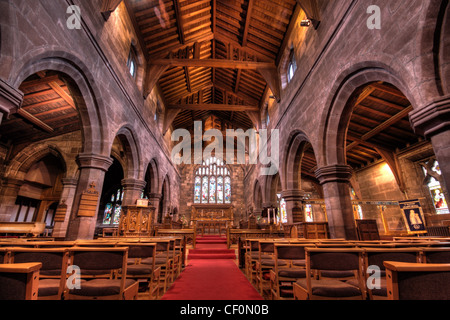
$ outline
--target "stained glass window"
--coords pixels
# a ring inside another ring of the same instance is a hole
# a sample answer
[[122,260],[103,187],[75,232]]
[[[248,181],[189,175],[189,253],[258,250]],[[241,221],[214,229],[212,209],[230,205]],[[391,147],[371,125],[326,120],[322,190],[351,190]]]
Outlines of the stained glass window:
[[120,189],[114,191],[111,195],[106,198],[111,200],[105,206],[103,217],[103,224],[106,225],[117,225],[120,223],[120,219],[122,208],[122,202],[124,194],[124,192],[122,188],[118,188]]
[[228,175],[225,179],[225,203],[231,203],[231,179]]
[[218,203],[222,204],[224,201],[224,195],[223,191],[224,184],[224,180],[222,176],[219,176],[217,182],[217,203]]
[[[425,167],[423,167],[424,174],[428,179],[427,185],[430,192],[433,203],[437,214],[448,214],[449,210],[448,205],[443,192],[442,187],[439,181],[434,177],[430,175]],[[441,171],[438,163],[435,159],[431,164],[427,163],[427,166],[431,165],[431,169],[434,173],[433,175],[441,176]]]
[[226,165],[222,160],[215,157],[212,157],[203,162],[201,166],[197,168],[195,175],[194,190],[194,203],[211,204],[216,204],[231,203],[231,180],[230,173]]
[[209,180],[207,176],[205,176],[204,178],[203,176],[202,189],[202,203],[208,203],[208,184]]
[[306,222],[313,222],[314,218],[313,220],[313,216],[312,205],[310,204],[306,204],[305,207],[305,218]]
[[209,202],[211,203],[215,203],[216,201],[216,180],[215,176],[212,176],[210,179],[209,196]]
[[202,186],[201,183],[201,179],[199,176],[195,178],[195,182],[194,199],[194,203],[201,203],[201,190]]

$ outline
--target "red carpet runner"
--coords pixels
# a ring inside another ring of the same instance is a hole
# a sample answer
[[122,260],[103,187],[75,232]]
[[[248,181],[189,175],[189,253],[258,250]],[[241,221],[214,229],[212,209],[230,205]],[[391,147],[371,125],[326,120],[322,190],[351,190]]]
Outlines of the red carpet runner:
[[263,300],[259,293],[249,282],[245,276],[237,266],[235,261],[236,257],[234,250],[228,250],[226,244],[226,239],[216,236],[205,236],[207,237],[198,238],[196,248],[190,250],[187,259],[189,262],[185,269],[171,287],[162,298],[162,300],[207,300],[211,301],[228,300]]

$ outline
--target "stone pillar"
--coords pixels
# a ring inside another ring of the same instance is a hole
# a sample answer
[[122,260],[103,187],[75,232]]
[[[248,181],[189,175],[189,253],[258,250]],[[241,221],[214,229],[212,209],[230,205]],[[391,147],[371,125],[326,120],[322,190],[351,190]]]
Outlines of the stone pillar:
[[10,222],[12,217],[13,212],[15,213],[14,209],[16,200],[20,189],[24,182],[24,181],[11,178],[4,178],[3,183],[0,194],[0,222]]
[[135,179],[123,179],[121,182],[122,186],[124,190],[124,197],[122,203],[123,206],[126,206],[135,205],[137,200],[141,198],[141,195],[146,185],[146,181]]
[[74,240],[81,239],[86,240],[93,239],[97,220],[99,201],[97,203],[97,209],[95,213],[92,217],[80,216],[78,214],[82,194],[94,184],[100,198],[103,186],[105,174],[113,162],[113,158],[100,155],[90,154],[80,154],[77,158],[77,162],[80,171],[78,183],[72,207],[71,214],[66,239],[69,240]]
[[440,97],[426,107],[418,109],[410,113],[410,121],[413,128],[416,133],[424,136],[425,138],[430,139],[438,162],[440,167],[442,180],[444,184],[443,187],[447,198],[449,197],[450,177],[450,95],[445,97]]
[[56,238],[65,238],[70,217],[70,213],[73,205],[76,191],[78,182],[78,180],[74,178],[63,178],[62,181],[63,188],[61,196],[61,204],[64,200],[64,204],[67,206],[66,213],[64,220],[60,221],[55,221],[52,236]]
[[301,210],[303,216],[298,214],[294,208],[299,208],[303,209],[303,205],[302,203],[305,198],[305,192],[302,190],[285,190],[281,192],[281,197],[285,200],[286,204],[286,208],[288,217],[288,224],[295,223],[304,222],[305,218],[304,217],[304,210]]
[[154,219],[153,223],[156,225],[159,212],[159,205],[162,198],[162,194],[152,193],[153,194],[149,194],[149,205],[155,208]]
[[3,118],[7,118],[10,114],[15,113],[19,109],[22,104],[23,100],[23,93],[16,89],[12,87],[6,82],[0,78],[0,126]]
[[323,188],[330,234],[330,238],[344,238],[348,240],[357,240],[357,235],[353,213],[349,187],[349,183],[352,176],[352,167],[345,165],[332,165],[319,168],[315,173]]

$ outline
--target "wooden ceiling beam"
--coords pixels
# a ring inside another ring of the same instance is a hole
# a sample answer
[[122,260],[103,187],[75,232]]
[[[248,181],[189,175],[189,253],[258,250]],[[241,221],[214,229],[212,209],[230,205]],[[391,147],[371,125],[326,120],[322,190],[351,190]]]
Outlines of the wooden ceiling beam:
[[216,59],[158,59],[151,61],[152,66],[153,65],[172,67],[209,67],[229,69],[240,69],[259,70],[263,69],[272,70],[276,70],[275,64],[270,62],[239,61],[232,60]]
[[259,110],[258,106],[235,105],[223,104],[172,104],[167,107],[169,109],[178,109],[196,111],[235,111],[240,112],[251,111],[258,112]]
[[54,132],[54,129],[37,118],[25,110],[23,109],[18,109],[17,113],[22,117],[29,121],[34,125],[47,132],[50,133]]
[[249,28],[250,26],[251,16],[253,9],[254,0],[249,0],[246,14],[245,23],[242,40],[242,46],[245,47],[246,47],[248,39]]
[[183,18],[181,12],[181,8],[179,0],[173,0],[174,7],[176,18],[178,30],[178,34],[180,39],[180,42],[182,45],[185,44],[185,35],[183,27]]
[[[376,135],[380,133],[396,123],[401,120],[405,117],[413,110],[412,106],[409,106],[389,119],[362,136],[359,140],[365,141],[370,139]],[[353,148],[359,144],[360,143],[355,141],[347,146],[347,151],[351,150]]]

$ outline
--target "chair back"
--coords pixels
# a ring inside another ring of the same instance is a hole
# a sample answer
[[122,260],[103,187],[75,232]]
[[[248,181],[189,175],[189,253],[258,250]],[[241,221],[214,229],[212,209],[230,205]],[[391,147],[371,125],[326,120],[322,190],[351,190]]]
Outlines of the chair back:
[[260,254],[267,253],[274,253],[275,245],[274,241],[259,241],[259,246],[258,251],[259,249]]
[[74,247],[69,249],[72,264],[78,266],[81,270],[81,274],[83,274],[83,270],[96,271],[114,271],[122,268],[126,270],[127,263],[128,247],[117,247],[113,248],[103,247],[98,248],[86,247]]
[[356,248],[305,248],[306,252],[306,257],[307,265],[310,269],[323,270],[333,270],[337,271],[360,270],[362,253],[363,253],[363,250]]
[[40,276],[55,277],[59,277],[66,274],[68,261],[68,248],[11,248],[11,252],[10,263],[28,263],[39,262],[43,264],[40,270]]
[[306,256],[305,248],[308,247],[312,248],[315,245],[305,244],[275,244],[275,254],[277,258],[277,259],[284,260],[303,260],[307,257]]
[[419,261],[419,256],[420,250],[417,248],[408,248],[364,248],[365,262],[367,266],[378,266],[381,270],[385,270],[384,261],[388,261],[407,262],[414,263]]
[[154,257],[156,254],[156,243],[117,243],[118,247],[128,247],[128,258],[131,259],[142,259]]
[[447,264],[450,263],[450,248],[446,247],[441,248],[433,247],[431,248],[424,248],[422,249],[423,257],[423,262],[426,263],[432,263],[434,264],[443,263]]

